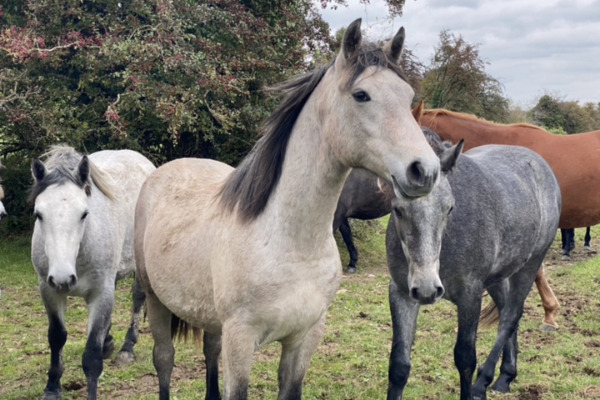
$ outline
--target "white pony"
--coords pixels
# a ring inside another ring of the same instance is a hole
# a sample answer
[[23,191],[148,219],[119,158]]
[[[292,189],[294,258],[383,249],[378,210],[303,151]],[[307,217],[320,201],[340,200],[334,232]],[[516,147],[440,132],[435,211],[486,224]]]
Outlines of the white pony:
[[437,180],[440,164],[412,115],[410,107],[414,94],[397,64],[404,41],[403,28],[384,48],[361,41],[360,20],[356,20],[346,31],[342,50],[333,64],[287,82],[280,87],[287,95],[277,111],[267,120],[262,138],[237,169],[217,161],[204,159],[179,159],[161,166],[148,179],[142,189],[136,210],[135,250],[139,279],[147,295],[148,318],[154,341],[154,364],[158,373],[160,399],[168,399],[174,358],[173,336],[179,328],[191,327],[204,330],[204,348],[207,366],[207,399],[219,399],[218,378],[218,359],[222,348],[226,399],[246,399],[253,353],[258,347],[273,341],[283,344],[279,372],[279,399],[300,399],[306,370],[323,333],[327,310],[339,286],[342,269],[338,251],[332,232],[333,215],[345,180],[353,166],[365,168],[391,182],[394,175],[406,197],[418,197],[428,194]]
[[[37,159],[32,162],[33,185],[30,194],[30,201],[34,203],[35,225],[32,240],[32,261],[38,276],[39,287],[49,320],[48,338],[51,351],[51,363],[43,399],[61,399],[60,379],[63,371],[61,352],[68,336],[64,321],[68,296],[79,296],[84,298],[89,309],[88,338],[82,364],[87,380],[88,399],[96,399],[97,383],[103,368],[103,358],[109,357],[114,347],[110,331],[116,281],[135,271],[133,248],[133,221],[135,204],[143,182],[155,169],[152,163],[139,153],[128,150],[95,152],[88,157],[79,155],[73,148],[64,145],[51,147],[44,162]],[[121,352],[131,352],[136,339],[139,315],[133,315],[128,340],[134,342],[125,345]],[[142,304],[133,304],[139,313]]]

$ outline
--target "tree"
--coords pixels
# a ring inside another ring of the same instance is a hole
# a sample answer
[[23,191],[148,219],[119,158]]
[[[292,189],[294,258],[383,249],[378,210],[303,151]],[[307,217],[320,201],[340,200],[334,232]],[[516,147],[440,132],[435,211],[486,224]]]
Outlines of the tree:
[[[248,152],[258,137],[260,124],[271,111],[276,101],[262,91],[263,87],[282,81],[311,67],[307,60],[309,55],[318,53],[322,59],[330,59],[332,44],[328,26],[321,18],[318,7],[312,0],[119,0],[6,0],[0,7],[0,152],[7,167],[1,175],[28,176],[29,161],[44,151],[50,143],[65,142],[86,153],[109,148],[127,148],[140,151],[158,164],[175,158],[188,156],[215,158],[234,165]],[[22,204],[23,193],[17,195],[7,183],[16,181],[10,177],[6,181],[8,214],[14,216],[13,204]],[[387,0],[390,12],[400,14],[404,0]],[[322,0],[320,6],[344,4],[344,0]]]
[[479,57],[478,45],[469,44],[460,35],[456,36],[445,30],[440,33],[440,44],[436,49],[430,65],[427,69],[422,84],[422,94],[428,107],[435,108],[445,108],[457,111],[471,113],[487,119],[502,122],[508,118],[508,101],[503,95],[502,87],[498,81],[486,73],[485,64]]
[[561,99],[555,95],[545,94],[539,98],[538,102],[530,111],[535,124],[542,126],[549,130],[556,130],[564,132],[568,134],[579,133],[600,129],[600,104],[587,103],[581,107],[577,101],[566,101]]

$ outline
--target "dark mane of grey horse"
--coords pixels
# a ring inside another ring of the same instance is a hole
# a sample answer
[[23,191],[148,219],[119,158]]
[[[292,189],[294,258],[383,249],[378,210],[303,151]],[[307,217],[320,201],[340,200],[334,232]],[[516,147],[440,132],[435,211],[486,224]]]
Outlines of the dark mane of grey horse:
[[[314,71],[292,79],[278,86],[268,89],[284,94],[284,99],[277,110],[266,120],[261,129],[262,136],[249,154],[236,169],[227,180],[218,195],[225,209],[231,212],[238,206],[238,216],[243,221],[250,221],[259,216],[266,206],[270,196],[279,181],[289,138],[297,118],[306,102],[329,68],[334,68],[333,64],[329,64]],[[389,58],[384,50],[371,43],[365,43],[361,48],[347,59],[348,63],[351,67],[349,74],[348,86],[366,69],[371,66],[375,66],[390,69],[403,79],[406,79],[401,69],[394,61]]]
[[72,182],[83,189],[86,183],[81,181],[80,177],[76,172],[77,167],[82,158],[80,154],[68,147],[59,147],[49,153],[50,155],[45,163],[49,171],[41,181],[35,180],[29,192],[28,198],[28,202],[33,204],[38,195],[50,186],[54,184],[60,185],[68,182]]
[[429,144],[437,155],[439,156],[443,151],[452,146],[452,143],[449,141],[442,141],[438,134],[432,130],[426,127],[422,126],[421,128]]

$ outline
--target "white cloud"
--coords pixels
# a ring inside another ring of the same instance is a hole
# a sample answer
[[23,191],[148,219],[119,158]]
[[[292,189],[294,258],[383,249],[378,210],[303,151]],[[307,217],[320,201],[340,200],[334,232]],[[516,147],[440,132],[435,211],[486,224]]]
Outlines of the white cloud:
[[600,24],[597,19],[600,14],[600,1],[596,0],[461,0],[457,1],[439,0],[406,0],[402,17],[391,20],[387,18],[387,7],[383,0],[371,0],[369,5],[360,4],[357,0],[348,0],[349,7],[339,7],[337,11],[325,10],[321,13],[334,31],[346,26],[356,18],[363,18],[364,33],[373,40],[391,37],[401,26],[405,26],[407,33],[406,45],[425,63],[429,62],[436,46],[439,42],[439,33],[444,29],[461,36],[469,43],[479,45],[480,58],[487,62],[486,71],[503,84],[506,97],[525,107],[531,107],[539,97],[546,93],[557,95],[566,100],[577,100],[582,104],[586,102],[600,103],[600,71],[598,67],[600,60]]

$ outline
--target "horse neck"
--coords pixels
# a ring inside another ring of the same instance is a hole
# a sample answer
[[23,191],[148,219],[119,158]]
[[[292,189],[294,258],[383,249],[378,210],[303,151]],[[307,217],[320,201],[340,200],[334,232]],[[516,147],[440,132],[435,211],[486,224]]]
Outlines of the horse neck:
[[283,230],[280,234],[292,236],[295,243],[322,243],[331,236],[334,213],[345,180],[351,169],[343,166],[336,158],[324,138],[322,125],[317,119],[316,101],[309,99],[305,105],[296,122],[290,137],[279,182],[265,211],[278,219],[276,226]]

